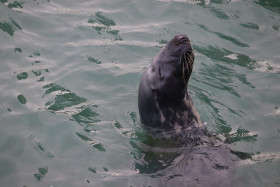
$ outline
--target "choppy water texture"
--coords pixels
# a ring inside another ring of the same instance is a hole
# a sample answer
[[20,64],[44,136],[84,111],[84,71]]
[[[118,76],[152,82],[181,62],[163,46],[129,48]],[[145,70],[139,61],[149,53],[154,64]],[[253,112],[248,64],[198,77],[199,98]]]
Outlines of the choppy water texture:
[[[280,49],[280,4],[278,0],[204,0],[148,0],[80,1],[42,0],[26,1],[0,0],[0,165],[0,186],[162,186],[163,181],[171,181],[181,176],[176,173],[168,173],[168,164],[160,161],[160,155],[154,156],[155,163],[148,163],[143,159],[148,152],[143,151],[140,145],[146,138],[139,121],[137,105],[137,93],[141,75],[154,56],[175,34],[184,33],[188,35],[192,42],[196,58],[193,72],[189,85],[189,90],[199,113],[210,130],[225,138],[234,149],[256,155],[253,159],[248,159],[234,168],[235,172],[227,178],[233,186],[280,186],[280,163],[279,159],[280,123]],[[157,173],[158,164],[165,168],[166,175]],[[180,163],[180,157],[169,163],[173,168]],[[208,184],[201,178],[195,178],[198,184]],[[145,170],[139,171],[142,166]]]

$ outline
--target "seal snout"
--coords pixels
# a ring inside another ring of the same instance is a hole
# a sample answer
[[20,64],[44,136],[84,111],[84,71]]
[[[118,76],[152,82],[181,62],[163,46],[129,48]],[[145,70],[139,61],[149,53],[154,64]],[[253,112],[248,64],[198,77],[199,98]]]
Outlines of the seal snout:
[[185,43],[190,43],[190,41],[188,37],[184,34],[179,34],[174,37],[175,41],[175,45],[177,46]]

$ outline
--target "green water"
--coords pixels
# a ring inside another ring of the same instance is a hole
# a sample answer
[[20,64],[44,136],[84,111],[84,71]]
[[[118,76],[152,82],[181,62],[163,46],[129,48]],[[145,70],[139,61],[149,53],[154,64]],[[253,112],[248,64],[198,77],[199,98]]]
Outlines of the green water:
[[210,130],[226,137],[228,142],[237,150],[260,155],[258,159],[246,161],[235,168],[236,173],[227,180],[233,181],[231,186],[280,186],[280,83],[280,2],[276,0],[210,0],[201,1],[187,0],[150,0],[80,1],[42,0],[26,1],[0,0],[0,167],[0,186],[54,186],[162,186],[161,180],[166,176],[139,173],[135,163],[141,163],[142,154],[137,145],[144,139],[137,108],[137,95],[140,78],[146,67],[162,46],[176,34],[185,33],[192,42],[196,58],[193,72],[189,85],[189,90],[199,113]]

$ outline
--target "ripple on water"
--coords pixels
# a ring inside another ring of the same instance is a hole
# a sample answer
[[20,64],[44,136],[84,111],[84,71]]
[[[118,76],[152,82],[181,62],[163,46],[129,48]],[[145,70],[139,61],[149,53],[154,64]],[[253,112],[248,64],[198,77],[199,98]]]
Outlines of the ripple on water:
[[92,62],[96,64],[101,64],[102,62],[101,61],[94,58],[94,57],[89,56],[87,57],[89,62]]
[[35,173],[34,176],[37,182],[43,181],[42,180],[48,172],[48,166],[46,166],[38,168],[38,173]]
[[39,141],[34,135],[30,135],[28,139],[33,147],[33,149],[39,153],[43,158],[50,160],[54,158],[54,154],[51,153],[47,148],[47,147],[40,142]]
[[90,136],[94,136],[92,134],[88,133],[87,134],[81,133],[76,133],[77,136],[81,139],[86,142],[91,146],[99,151],[104,152],[106,152],[106,150],[103,145],[103,144],[97,142],[93,140],[94,139]]
[[219,18],[221,19],[228,20],[230,18],[225,12],[220,9],[217,8],[213,6],[210,6],[208,7],[213,14],[214,15]]
[[257,24],[249,22],[245,23],[241,23],[239,24],[245,28],[256,30],[259,30],[259,26]]
[[17,96],[18,101],[22,104],[26,104],[27,102],[27,101],[24,95],[21,94]]
[[272,61],[262,60],[261,60],[257,61],[257,63],[256,70],[262,72],[267,72],[280,74],[280,66],[274,62]]
[[44,97],[51,95],[55,97],[49,101],[45,103],[46,108],[51,112],[58,113],[65,113],[72,116],[75,121],[80,125],[94,123],[100,121],[96,117],[100,116],[94,111],[97,107],[97,105],[87,103],[87,99],[81,97],[67,89],[57,84],[51,83],[43,87],[45,90],[45,94],[42,96]]
[[18,53],[16,52],[21,53],[22,53],[22,49],[20,48],[15,48],[14,51],[14,53]]
[[14,1],[13,3],[9,3],[8,2],[7,7],[12,9],[17,8],[23,8],[24,2],[23,1],[17,2],[19,1]]
[[280,14],[280,2],[277,0],[258,0],[257,3],[262,6],[268,9],[269,10],[270,10],[279,14]]
[[[214,60],[227,63],[232,64],[238,65],[242,67],[246,67],[250,69],[254,69],[257,61],[244,54],[241,54],[235,53],[229,50],[224,48],[220,49],[214,46],[208,45],[210,46],[203,47],[195,45],[193,45],[193,47],[195,50],[196,51],[213,60]],[[236,58],[227,58],[234,53]]]
[[199,24],[198,26],[202,29],[210,33],[212,33],[223,39],[231,42],[238,46],[243,47],[250,47],[249,45],[241,42],[237,39],[233,37],[220,32],[214,31],[211,30],[204,25]]
[[113,36],[115,40],[123,40],[119,35],[119,30],[111,29],[111,27],[116,25],[116,23],[110,18],[106,16],[105,16],[103,12],[97,12],[89,18],[88,22],[91,26],[97,33],[101,35],[104,33],[109,34],[107,35]]
[[85,106],[77,107],[77,108],[79,112],[76,113],[72,115],[72,117],[78,124],[83,125],[87,125],[96,123],[100,121],[98,118],[99,116],[100,115],[96,112],[95,111],[98,106],[96,105],[83,105]]
[[18,81],[19,80],[26,79],[28,77],[28,73],[26,72],[21,72],[23,73],[19,73],[17,76]]
[[59,112],[68,107],[71,107],[86,102],[86,99],[79,96],[67,89],[59,85],[52,83],[49,84],[44,86],[43,88],[46,89],[45,93],[43,97],[47,95],[52,93],[55,94],[55,98],[52,100],[47,102],[45,105],[49,111],[55,112]]
[[[188,154],[180,154],[165,147],[169,142],[163,145],[140,147],[140,142],[146,138],[137,116],[137,109],[137,90],[142,68],[167,41],[175,32],[187,33],[193,41],[197,59],[203,59],[197,63],[190,86],[190,91],[199,108],[199,113],[205,114],[208,123],[220,134],[224,135],[227,143],[252,142],[257,146],[260,142],[265,148],[278,143],[268,137],[266,142],[261,142],[262,136],[258,137],[239,125],[246,124],[251,116],[247,113],[262,113],[277,105],[277,80],[280,70],[275,51],[270,45],[270,40],[277,41],[280,28],[278,21],[279,15],[279,4],[277,0],[258,0],[246,2],[233,0],[172,0],[144,1],[110,1],[56,2],[47,0],[37,1],[12,1],[2,0],[0,4],[1,66],[0,78],[3,95],[0,99],[4,101],[0,106],[1,110],[6,112],[2,119],[1,138],[6,141],[0,145],[4,157],[0,159],[0,178],[5,180],[9,177],[17,184],[29,180],[27,186],[47,184],[56,186],[67,184],[78,186],[92,184],[108,185],[128,184],[134,186],[162,186],[170,184],[176,179],[183,181],[187,184],[194,179],[196,184],[207,184],[215,179],[207,174],[206,178],[185,174],[186,168],[183,163],[190,163],[191,173],[208,171],[204,168],[213,168],[222,174],[228,167],[214,161],[209,166],[204,150],[195,152],[196,161],[192,162]],[[32,132],[28,142],[32,150],[27,154],[23,141],[13,141],[10,135],[18,132],[23,136]],[[32,116],[17,115],[19,110],[25,109],[35,104]],[[272,156],[264,160],[259,154],[257,159],[264,161],[262,171],[270,167],[269,162],[277,158]],[[34,168],[31,162],[22,163],[35,157],[49,165],[42,163]],[[277,175],[276,166],[271,166],[273,175],[262,176],[268,181]],[[261,114],[250,130],[262,126],[259,121]],[[248,105],[257,106],[256,102],[260,102],[265,108],[254,109]],[[257,92],[261,86],[265,87],[265,97]],[[269,120],[265,120],[263,129],[269,132]],[[47,142],[56,134],[54,147]],[[250,100],[244,104],[237,103],[248,99],[243,95],[250,94]],[[242,170],[243,179],[248,178],[249,168],[247,173]],[[13,125],[4,122],[15,118]],[[214,39],[212,45],[203,45]],[[56,125],[48,125],[50,119]],[[269,88],[268,84],[275,85],[273,89]],[[242,184],[252,184],[250,180]],[[36,110],[43,107],[46,111]],[[274,95],[275,99],[267,99]],[[187,21],[192,24],[182,24]],[[26,179],[26,174],[32,179]],[[267,81],[266,76],[272,78]],[[23,121],[29,124],[24,126]],[[41,117],[46,114],[46,118]]]
[[67,89],[57,84],[52,83],[44,86],[45,90],[46,89],[44,97],[51,94],[54,95],[55,98],[47,102],[45,105],[48,111],[55,113],[64,113],[72,116],[71,120],[75,121],[83,127],[83,132],[76,132],[77,137],[78,137],[82,140],[87,143],[91,146],[99,151],[104,152],[106,151],[102,143],[96,142],[93,137],[96,131],[94,128],[95,124],[101,120],[98,119],[99,115],[95,110],[98,105],[88,104],[85,98],[81,97]]
[[2,30],[2,31],[7,33],[11,36],[13,36],[15,31],[20,30],[22,30],[21,26],[20,26],[11,16],[9,21],[1,21],[0,24],[0,30]]

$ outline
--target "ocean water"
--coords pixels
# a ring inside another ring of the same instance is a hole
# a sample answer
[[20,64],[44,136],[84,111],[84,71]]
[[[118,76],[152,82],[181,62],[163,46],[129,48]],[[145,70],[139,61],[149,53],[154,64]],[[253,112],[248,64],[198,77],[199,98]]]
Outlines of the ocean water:
[[[189,84],[189,91],[202,120],[207,123],[207,128],[220,136],[236,150],[254,155],[251,159],[245,159],[234,167],[235,172],[227,178],[232,186],[280,186],[280,49],[280,2],[276,0],[118,0],[111,1],[97,0],[68,1],[56,0],[34,0],[26,1],[0,0],[0,182],[0,186],[43,186],[61,187],[68,186],[164,186],[163,181],[176,179],[176,173],[170,178],[164,175],[157,175],[156,166],[148,165],[143,158],[145,154],[138,145],[146,138],[140,123],[137,105],[137,96],[140,79],[146,67],[157,53],[175,34],[184,33],[189,37],[195,51],[195,60],[193,72]],[[196,178],[198,186],[208,183],[201,178]],[[148,168],[146,172],[139,172],[138,165]],[[187,182],[181,186],[188,186]]]

